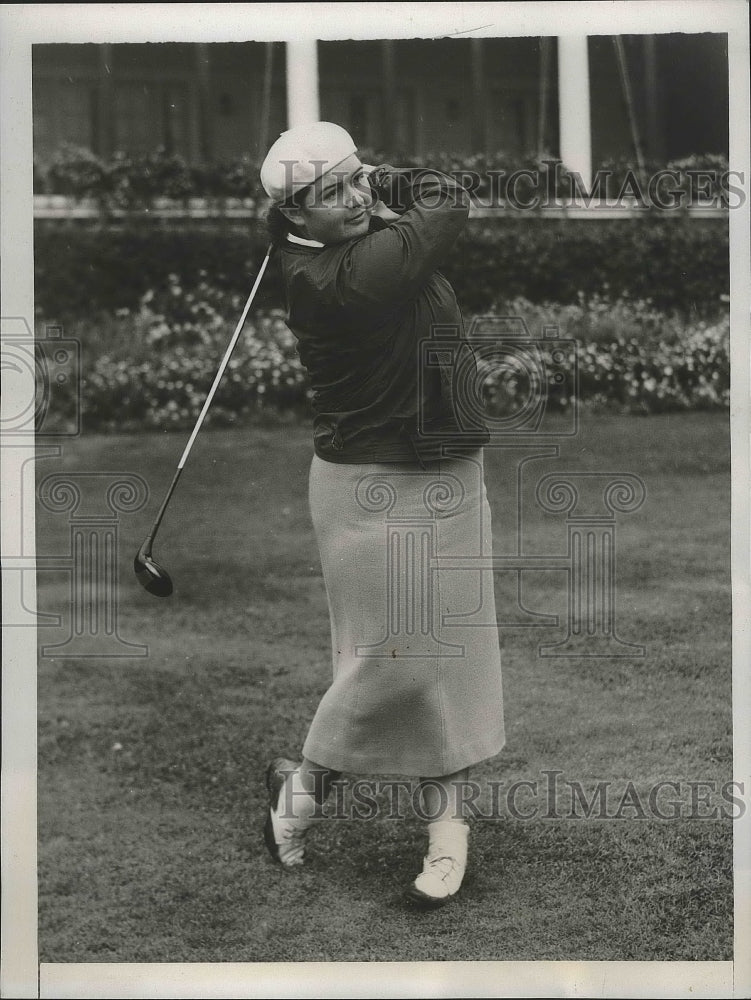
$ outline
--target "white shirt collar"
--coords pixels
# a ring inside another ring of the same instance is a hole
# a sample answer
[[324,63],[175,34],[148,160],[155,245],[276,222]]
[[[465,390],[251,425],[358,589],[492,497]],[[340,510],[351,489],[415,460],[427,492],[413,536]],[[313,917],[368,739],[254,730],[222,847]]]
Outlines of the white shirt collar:
[[287,240],[294,243],[310,247],[321,248],[325,246],[324,243],[299,237],[288,232],[287,236]]

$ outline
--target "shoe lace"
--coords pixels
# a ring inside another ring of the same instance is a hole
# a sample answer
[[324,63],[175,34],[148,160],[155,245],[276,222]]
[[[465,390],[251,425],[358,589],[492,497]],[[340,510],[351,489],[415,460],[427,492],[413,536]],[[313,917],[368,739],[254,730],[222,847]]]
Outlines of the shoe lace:
[[308,829],[306,826],[293,825],[295,826],[289,826],[281,832],[281,841],[277,841],[280,858],[284,864],[291,864],[301,862],[305,847],[305,840]]
[[287,829],[283,834],[283,839],[285,843],[290,843],[303,842],[307,834],[309,828],[307,826],[300,828],[302,827],[295,826]]
[[449,877],[457,867],[456,859],[449,855],[435,853],[428,856],[425,860],[425,873],[438,871],[443,880]]

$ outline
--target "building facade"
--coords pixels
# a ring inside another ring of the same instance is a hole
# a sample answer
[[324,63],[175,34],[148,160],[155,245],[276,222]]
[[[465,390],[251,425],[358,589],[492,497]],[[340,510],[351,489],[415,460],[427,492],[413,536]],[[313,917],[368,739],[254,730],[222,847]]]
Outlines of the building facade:
[[589,139],[592,165],[637,155],[660,163],[694,154],[728,154],[728,69],[726,34],[672,34],[584,38],[573,68],[588,93],[589,115],[585,99],[563,107],[561,74],[573,72],[562,59],[562,38],[463,38],[316,42],[304,83],[292,83],[289,43],[44,44],[33,47],[34,156],[44,164],[62,143],[76,144],[107,158],[119,150],[135,153],[163,147],[193,163],[259,156],[288,124],[296,86],[314,90],[319,116],[345,125],[361,147],[424,157],[434,150],[460,154],[561,155],[562,131],[583,128]]

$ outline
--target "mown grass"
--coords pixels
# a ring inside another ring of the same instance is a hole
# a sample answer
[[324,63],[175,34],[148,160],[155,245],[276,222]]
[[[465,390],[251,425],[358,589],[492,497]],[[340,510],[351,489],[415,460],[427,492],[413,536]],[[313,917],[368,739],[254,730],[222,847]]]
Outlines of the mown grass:
[[[401,894],[420,867],[425,832],[417,818],[388,819],[388,809],[371,822],[324,821],[315,833],[308,867],[287,874],[269,861],[260,837],[265,805],[262,772],[278,750],[296,755],[330,673],[328,608],[307,509],[310,428],[292,426],[206,432],[199,437],[154,549],[174,577],[177,592],[161,602],[138,587],[130,563],[153,518],[184,445],[181,435],[86,437],[65,444],[61,460],[39,459],[39,477],[60,469],[138,472],[153,490],[148,508],[120,522],[119,631],[124,640],[149,644],[147,659],[39,659],[39,855],[40,959],[46,962],[181,962],[503,960],[726,960],[732,957],[732,823],[730,819],[658,819],[624,807],[621,819],[571,819],[568,786],[559,787],[558,818],[545,818],[545,802],[532,818],[477,819],[473,826],[471,864],[461,896],[446,910],[425,914],[410,909]],[[625,659],[542,658],[537,645],[562,638],[562,629],[501,629],[508,744],[501,756],[476,769],[481,780],[546,782],[544,771],[557,771],[591,795],[598,781],[613,782],[612,813],[630,783],[644,802],[656,781],[681,781],[684,813],[690,802],[686,781],[726,782],[732,778],[729,540],[728,420],[715,414],[649,418],[589,417],[576,438],[560,439],[561,455],[530,463],[523,486],[525,551],[565,552],[565,518],[539,512],[530,498],[535,481],[549,470],[630,472],[642,477],[648,496],[639,511],[618,517],[618,630],[623,640],[647,646],[646,657]],[[487,451],[486,474],[499,552],[510,545],[509,452]],[[565,580],[557,570],[525,582],[525,604],[566,618]],[[70,583],[61,571],[39,572],[39,609],[66,615]],[[39,511],[38,553],[65,551],[68,520]],[[496,579],[499,610],[512,606],[513,585],[503,573]],[[67,629],[43,628],[41,643],[63,640]],[[520,813],[533,801],[519,794]]]

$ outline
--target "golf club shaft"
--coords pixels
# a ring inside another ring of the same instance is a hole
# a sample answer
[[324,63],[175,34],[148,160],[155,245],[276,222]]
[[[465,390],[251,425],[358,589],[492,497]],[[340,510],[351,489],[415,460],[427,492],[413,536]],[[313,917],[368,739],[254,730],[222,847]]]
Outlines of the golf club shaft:
[[[215,378],[178,465],[178,471],[182,470],[219,384],[244,325],[249,310],[268,263],[272,249],[270,245],[245,305],[244,309]],[[170,493],[174,487],[174,481]]]
[[182,467],[178,467],[160,508],[153,525],[142,547],[142,551],[150,554],[152,545],[165,511],[182,472]]
[[194,441],[200,428],[245,323],[247,315],[268,263],[272,249],[270,245],[250,293],[241,316],[210,390],[203,405],[201,412],[179,462],[175,474],[155,520],[151,530],[144,543],[143,550],[149,552],[170,499],[175,489]]

